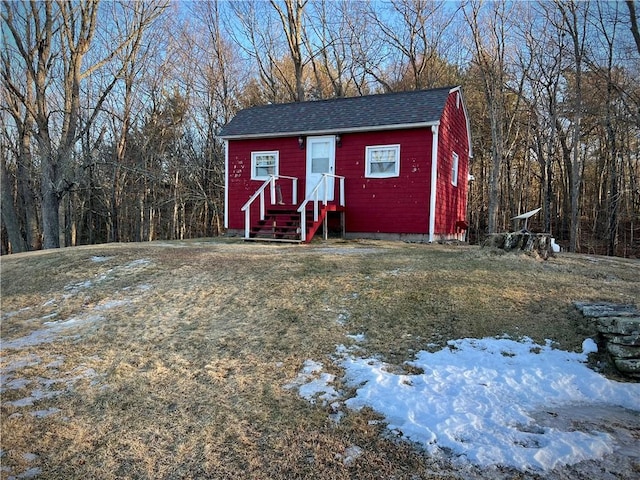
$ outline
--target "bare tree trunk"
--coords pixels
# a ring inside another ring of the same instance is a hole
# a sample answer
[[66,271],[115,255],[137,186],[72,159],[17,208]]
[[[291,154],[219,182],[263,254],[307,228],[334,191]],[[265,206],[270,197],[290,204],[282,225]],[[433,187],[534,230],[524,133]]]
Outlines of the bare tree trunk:
[[304,65],[302,55],[302,48],[303,44],[302,37],[303,28],[302,19],[302,13],[308,0],[284,0],[286,12],[283,11],[275,0],[270,0],[270,3],[279,15],[288,46],[295,73],[295,101],[302,102],[305,98],[305,94],[303,74],[303,69]]
[[609,198],[608,217],[607,240],[607,255],[612,256],[616,254],[617,241],[618,237],[618,214],[619,196],[618,164],[619,162],[618,155],[615,151],[615,146],[612,146],[612,156],[610,159],[609,182]]
[[619,157],[615,128],[613,124],[613,107],[612,103],[613,89],[611,75],[613,46],[611,43],[610,50],[609,65],[607,83],[607,97],[606,120],[607,141],[609,152],[609,188],[608,203],[607,254],[614,257],[616,251],[617,241],[618,219],[619,191],[618,169]]
[[[31,136],[33,128],[33,120],[30,112],[17,101],[15,97],[7,96],[8,109],[16,127],[17,143],[16,160],[16,216],[20,225],[21,223],[27,250],[34,250],[40,248],[40,233],[36,205],[36,190],[34,186],[35,174],[31,149]],[[27,83],[24,94],[29,103],[33,96],[33,90]],[[10,75],[10,61],[6,58],[3,63],[5,68],[4,75]],[[5,126],[2,133],[8,137],[11,129]],[[3,157],[8,159],[8,154]]]
[[[267,2],[230,2],[230,7],[247,38],[234,38],[235,44],[255,61],[259,78],[262,84],[259,92],[253,92],[253,98],[249,99],[248,104],[262,104],[266,102],[279,103],[286,101],[296,101],[299,97],[297,93],[296,79],[292,80],[290,74],[286,70],[281,58],[282,54],[279,48],[281,41],[282,33],[271,28],[269,21],[265,21],[265,17],[269,18],[273,11],[267,8]],[[288,21],[285,15],[284,20],[280,16],[284,27]]]
[[[582,74],[586,45],[586,30],[587,22],[586,18],[589,7],[589,3],[578,3],[573,0],[567,3],[556,0],[556,4],[563,18],[562,30],[568,34],[573,48],[574,76],[575,74],[572,108],[573,117],[572,128],[572,144],[570,190],[571,205],[569,250],[575,253],[578,249],[580,224],[582,173],[584,168],[581,147],[583,107]],[[583,17],[579,18],[582,11]]]
[[[554,158],[557,147],[558,101],[558,93],[562,70],[562,38],[555,28],[554,31],[547,33],[549,40],[540,44],[535,50],[540,53],[538,66],[539,74],[538,78],[534,80],[537,85],[532,89],[537,92],[544,110],[542,117],[547,119],[540,125],[543,130],[540,134],[545,147],[540,149],[540,153],[544,157],[544,161],[541,165],[541,169],[544,173],[543,198],[544,232],[553,233],[556,226],[554,221],[557,214],[557,201],[554,209],[553,190],[555,172],[554,168]],[[557,48],[557,54],[548,55],[550,47]],[[536,43],[541,35],[532,35],[531,40]],[[547,22],[545,32],[539,32],[544,36],[551,25]]]
[[635,7],[635,0],[626,0],[626,4],[629,11],[631,27],[630,28],[632,32],[637,49],[637,50],[640,55],[640,33],[638,25],[638,19]]
[[[552,223],[552,213],[553,191],[553,177],[554,173],[553,170],[552,155],[549,150],[545,159],[545,165],[544,167],[546,171],[546,187],[544,193],[544,218],[545,232],[551,233],[553,232]],[[551,147],[551,141],[549,143]]]
[[[314,33],[305,35],[305,42],[307,46],[307,51],[312,52],[316,50],[312,45],[313,39],[321,45],[319,51],[310,58],[316,84],[314,98],[327,98],[343,97],[347,95],[348,81],[345,77],[347,70],[347,57],[348,42],[345,38],[348,31],[348,26],[344,17],[347,6],[344,1],[340,3],[328,0],[321,0],[313,4],[317,22],[312,22],[310,27]],[[331,88],[327,88],[327,78]]]
[[173,207],[172,223],[171,234],[171,239],[180,239],[179,230],[179,197],[178,193],[179,187],[179,172],[177,168],[174,177],[174,184]]
[[[55,184],[57,177],[57,166],[52,158],[50,154],[40,154],[41,164],[41,202],[43,237],[43,249],[60,248],[60,243],[59,239],[60,233],[59,215],[60,199],[58,191]],[[40,148],[48,150],[46,145]]]
[[111,238],[108,240],[115,242],[120,242],[120,228],[119,221],[120,211],[119,207],[120,201],[118,193],[119,189],[120,168],[118,158],[113,168],[113,172],[111,188],[110,205],[110,215],[112,227]]
[[11,253],[17,253],[27,251],[27,246],[21,234],[19,223],[15,208],[13,194],[14,188],[12,187],[9,175],[7,171],[4,158],[0,162],[0,173],[1,177],[0,188],[0,204],[2,219],[6,229],[10,245],[10,249]]
[[[498,226],[498,215],[500,203],[500,177],[503,160],[504,148],[504,127],[505,115],[504,104],[505,70],[504,60],[505,50],[504,12],[500,6],[495,7],[489,24],[483,24],[480,17],[482,5],[480,2],[469,2],[469,10],[463,11],[473,38],[475,61],[479,69],[486,101],[489,108],[489,117],[491,136],[491,164],[489,182],[488,222],[488,233],[496,233]],[[488,30],[491,40],[490,42],[485,39],[485,34]]]
[[488,233],[496,233],[498,229],[498,216],[500,201],[499,195],[500,191],[500,186],[501,168],[503,161],[502,150],[500,147],[503,138],[502,131],[502,117],[499,112],[498,101],[488,88],[486,91],[487,101],[491,103],[490,111],[491,109],[490,119],[492,144],[491,147],[491,163],[489,183],[488,229]]
[[[24,225],[25,234],[28,250],[35,250],[41,248],[41,236],[37,213],[36,200],[33,175],[33,161],[31,153],[30,134],[22,135],[20,148],[17,165],[18,193],[21,203],[21,209]],[[27,131],[31,130],[30,126]]]
[[146,213],[145,204],[146,191],[144,187],[138,199],[138,224],[136,240],[139,242],[144,240],[145,236],[145,211]]

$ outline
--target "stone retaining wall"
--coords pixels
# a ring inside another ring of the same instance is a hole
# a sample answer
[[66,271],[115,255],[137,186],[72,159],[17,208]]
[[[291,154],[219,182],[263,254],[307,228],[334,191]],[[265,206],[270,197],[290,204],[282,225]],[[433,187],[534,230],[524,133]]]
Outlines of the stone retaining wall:
[[481,246],[500,249],[509,252],[519,252],[534,253],[546,260],[548,257],[553,255],[552,239],[549,233],[533,233],[525,231],[519,232],[508,232],[492,234],[487,236]]
[[619,372],[626,376],[640,380],[640,312],[632,305],[624,305],[605,302],[596,303],[584,302],[575,302],[575,306],[580,310],[584,317],[594,319],[599,336],[598,343],[600,347],[605,348],[611,358],[613,364]]

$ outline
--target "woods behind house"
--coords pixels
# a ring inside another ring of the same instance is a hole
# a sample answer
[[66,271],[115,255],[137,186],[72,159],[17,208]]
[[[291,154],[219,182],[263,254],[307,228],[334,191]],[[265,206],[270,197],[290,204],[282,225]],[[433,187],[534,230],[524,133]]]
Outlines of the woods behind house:
[[204,2],[63,0],[44,2],[2,2],[0,146],[1,155],[2,253],[115,241],[143,241],[216,236],[224,231],[224,149],[216,133],[241,108],[257,105],[462,85],[472,123],[473,149],[469,203],[469,241],[476,242],[489,233],[513,229],[511,217],[540,206],[542,212],[528,223],[531,230],[550,232],[567,250],[636,257],[640,252],[640,39],[636,2],[576,1],[511,2],[399,0],[373,2],[316,0]]

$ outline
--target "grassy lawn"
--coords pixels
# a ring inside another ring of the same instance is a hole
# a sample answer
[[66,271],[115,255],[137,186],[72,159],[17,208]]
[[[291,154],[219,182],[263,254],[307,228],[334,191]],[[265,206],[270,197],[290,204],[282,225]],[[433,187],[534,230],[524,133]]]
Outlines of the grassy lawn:
[[[555,341],[558,348],[577,351],[585,338],[596,333],[571,305],[574,300],[637,302],[640,265],[637,260],[563,254],[546,261],[523,255],[502,255],[476,247],[427,245],[369,241],[332,241],[302,246],[243,243],[239,239],[82,247],[2,257],[1,261],[3,391],[2,396],[2,478],[30,471],[47,479],[114,478],[166,479],[181,478],[321,479],[376,478],[459,478],[444,459],[430,458],[411,444],[391,439],[373,411],[348,412],[338,424],[329,418],[332,408],[307,402],[284,386],[295,378],[307,358],[323,362],[327,370],[340,373],[330,358],[339,344],[354,344],[348,334],[365,334],[361,355],[378,357],[399,367],[419,350],[438,350],[451,339],[505,335]],[[363,452],[354,462],[344,462],[344,452],[356,444]],[[512,471],[509,478],[526,478]]]

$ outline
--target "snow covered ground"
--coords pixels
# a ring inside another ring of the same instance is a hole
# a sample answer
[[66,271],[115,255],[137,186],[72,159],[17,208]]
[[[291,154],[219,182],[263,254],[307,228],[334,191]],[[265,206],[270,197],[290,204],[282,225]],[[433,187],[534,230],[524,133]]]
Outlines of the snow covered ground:
[[[308,360],[297,378],[284,388],[299,388],[299,394],[310,401],[329,404],[338,412],[345,409],[357,410],[367,406],[382,415],[390,433],[418,444],[430,454],[447,457],[457,464],[469,464],[484,468],[511,467],[521,471],[547,472],[562,466],[603,459],[613,454],[621,455],[633,465],[640,465],[640,442],[637,437],[640,420],[640,384],[612,382],[586,366],[587,354],[598,350],[591,338],[584,341],[582,354],[553,349],[550,341],[541,346],[526,338],[520,341],[504,338],[450,340],[447,347],[434,353],[421,351],[409,365],[420,374],[406,374],[376,359],[358,357],[358,347],[338,346],[333,360],[345,370],[344,380],[348,386],[356,388],[356,396],[345,399],[333,384],[336,377],[325,372],[320,362]],[[364,337],[359,335],[350,337],[362,341]],[[631,434],[626,427],[631,422]]]

